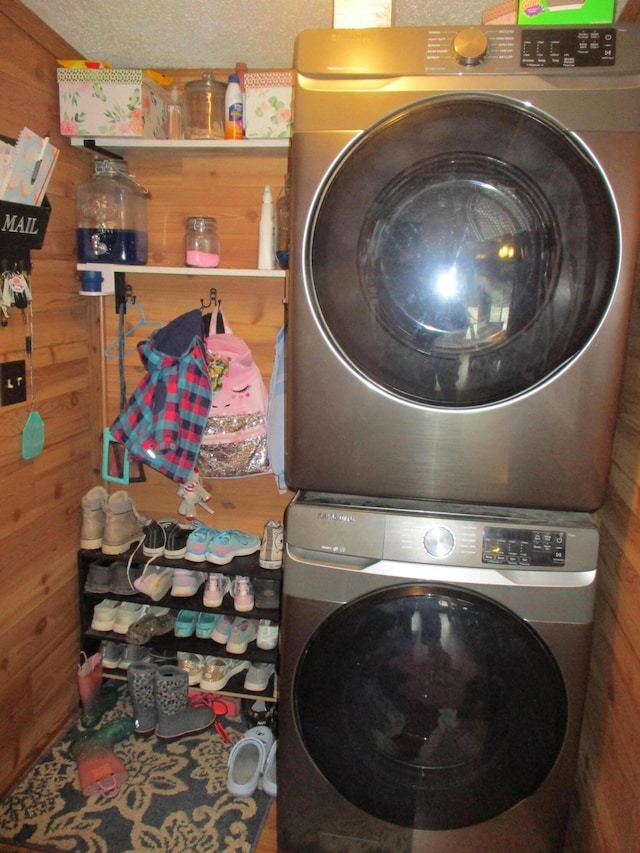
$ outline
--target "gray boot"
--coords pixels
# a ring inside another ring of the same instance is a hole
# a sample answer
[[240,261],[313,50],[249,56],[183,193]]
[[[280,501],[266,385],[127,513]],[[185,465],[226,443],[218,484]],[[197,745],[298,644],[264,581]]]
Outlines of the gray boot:
[[156,734],[158,738],[169,740],[176,739],[185,735],[197,733],[211,726],[216,718],[212,708],[193,708],[188,703],[188,676],[187,672],[175,666],[169,665],[158,666],[156,674],[156,691],[157,719]]
[[145,735],[153,733],[156,729],[157,718],[155,688],[157,665],[149,663],[138,663],[130,665],[127,672],[128,686],[134,709],[134,734],[139,735]]
[[107,502],[105,525],[102,548],[104,554],[117,555],[126,552],[131,545],[142,540],[144,536],[143,529],[144,520],[136,511],[126,491],[122,490],[113,493]]
[[103,486],[96,486],[87,492],[81,501],[82,511],[82,520],[80,536],[80,549],[97,549],[102,547],[105,524],[105,509],[109,495]]

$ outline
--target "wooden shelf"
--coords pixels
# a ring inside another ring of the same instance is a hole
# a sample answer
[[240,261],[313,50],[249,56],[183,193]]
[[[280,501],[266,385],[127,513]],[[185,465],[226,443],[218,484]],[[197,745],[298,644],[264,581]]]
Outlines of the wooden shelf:
[[78,291],[81,296],[97,297],[113,295],[115,291],[114,273],[124,273],[128,275],[156,275],[207,277],[222,277],[278,279],[284,279],[287,271],[276,269],[272,270],[213,268],[178,267],[143,265],[94,264],[77,264],[78,271],[100,271],[103,277],[102,288],[100,292]]
[[73,147],[81,147],[98,152],[102,151],[107,154],[110,149],[118,149],[154,152],[155,151],[178,150],[183,154],[191,152],[202,152],[203,150],[232,151],[246,155],[253,150],[264,152],[270,149],[274,149],[279,152],[288,150],[290,143],[290,138],[256,138],[237,140],[215,139],[178,140],[160,139],[151,139],[135,137],[97,137],[93,138],[77,137],[71,137],[70,142]]
[[256,269],[206,268],[170,266],[103,264],[87,264],[77,264],[78,271],[88,270],[98,270],[102,272],[123,272],[131,274],[175,275],[186,276],[210,276],[266,278],[285,278],[285,271],[277,269],[270,270]]

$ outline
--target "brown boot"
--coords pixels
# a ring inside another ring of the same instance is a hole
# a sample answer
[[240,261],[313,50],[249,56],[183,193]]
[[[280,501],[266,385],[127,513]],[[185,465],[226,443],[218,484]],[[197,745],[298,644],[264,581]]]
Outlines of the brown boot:
[[107,491],[101,486],[95,486],[82,499],[82,523],[80,537],[80,548],[85,549],[97,549],[102,546],[105,523],[105,508],[109,497]]
[[106,508],[106,517],[102,548],[104,554],[113,555],[118,555],[127,551],[132,544],[139,542],[144,538],[143,526],[145,519],[138,515],[126,491],[116,491],[110,496]]

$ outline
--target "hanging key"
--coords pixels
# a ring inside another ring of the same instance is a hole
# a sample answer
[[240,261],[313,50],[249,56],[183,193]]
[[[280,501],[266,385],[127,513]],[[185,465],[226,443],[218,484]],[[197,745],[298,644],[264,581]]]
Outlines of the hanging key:
[[13,272],[5,275],[7,278],[9,288],[11,295],[11,301],[13,305],[23,311],[27,308],[31,299],[31,294],[26,276],[21,272]]

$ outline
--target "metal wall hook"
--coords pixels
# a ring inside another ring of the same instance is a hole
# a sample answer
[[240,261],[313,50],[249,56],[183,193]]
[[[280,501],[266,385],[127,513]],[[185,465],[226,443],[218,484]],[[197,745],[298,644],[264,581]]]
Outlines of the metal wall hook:
[[125,272],[115,271],[114,276],[115,306],[116,313],[119,314],[122,309],[125,314],[127,303],[135,304],[136,298],[131,285],[125,281]]
[[207,309],[211,307],[217,307],[219,303],[217,296],[217,288],[210,288],[209,293],[209,301],[207,305],[201,297],[200,302],[202,309]]

